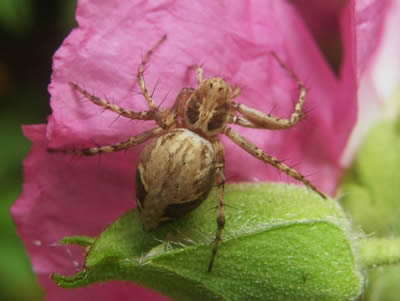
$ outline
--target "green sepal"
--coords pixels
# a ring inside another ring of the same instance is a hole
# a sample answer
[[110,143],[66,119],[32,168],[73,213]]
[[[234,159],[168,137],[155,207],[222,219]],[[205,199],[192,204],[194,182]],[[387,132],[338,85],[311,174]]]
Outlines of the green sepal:
[[359,245],[359,254],[364,266],[371,268],[379,266],[390,265],[396,264],[400,263],[400,238],[367,238],[369,239],[360,240]]

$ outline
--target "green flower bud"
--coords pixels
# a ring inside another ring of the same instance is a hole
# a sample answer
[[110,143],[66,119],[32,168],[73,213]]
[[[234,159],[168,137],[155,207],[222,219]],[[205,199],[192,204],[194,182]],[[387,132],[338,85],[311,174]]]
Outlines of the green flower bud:
[[[95,240],[77,237],[67,238],[62,242],[80,244],[88,249],[84,270],[75,275],[67,277],[53,274],[52,278],[62,287],[78,287],[98,281],[117,280],[129,280],[154,289],[177,300],[354,300],[362,293],[365,280],[365,270],[370,265],[382,262],[381,258],[387,256],[383,249],[377,261],[368,241],[351,232],[350,226],[341,209],[335,201],[322,198],[300,186],[277,184],[254,184],[227,184],[225,193],[226,207],[226,225],[212,272],[207,272],[211,251],[210,245],[216,231],[215,192],[198,208],[183,218],[162,226],[151,232],[143,232],[136,210],[129,212],[112,224]],[[400,251],[398,247],[397,256],[385,257],[392,262],[400,259]],[[397,246],[400,242],[390,242]]]

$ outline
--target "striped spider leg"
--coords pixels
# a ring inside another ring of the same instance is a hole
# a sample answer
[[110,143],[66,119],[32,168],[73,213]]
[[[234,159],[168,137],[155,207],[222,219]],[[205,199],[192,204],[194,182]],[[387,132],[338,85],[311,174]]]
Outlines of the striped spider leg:
[[146,101],[149,110],[147,111],[135,112],[131,110],[123,108],[117,105],[111,103],[107,100],[91,94],[76,83],[72,82],[69,82],[70,87],[88,99],[94,104],[104,108],[117,114],[124,117],[135,120],[155,120],[158,125],[158,127],[152,129],[144,132],[136,136],[129,137],[126,141],[119,142],[114,144],[81,149],[60,149],[48,148],[48,152],[58,152],[74,154],[86,156],[90,156],[99,154],[124,150],[135,146],[145,142],[152,138],[162,135],[164,129],[173,126],[173,114],[171,110],[165,111],[159,110],[155,104],[145,85],[143,74],[145,66],[151,55],[166,39],[166,35],[164,35],[151,49],[146,52],[138,69],[137,78],[137,82]]

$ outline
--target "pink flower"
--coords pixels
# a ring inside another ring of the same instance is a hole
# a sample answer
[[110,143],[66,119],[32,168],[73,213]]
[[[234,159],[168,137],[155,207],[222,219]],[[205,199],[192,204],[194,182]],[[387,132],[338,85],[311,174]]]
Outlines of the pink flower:
[[[132,121],[101,109],[75,93],[67,83],[71,80],[98,96],[103,96],[123,107],[138,111],[146,108],[143,97],[135,94],[134,90],[139,90],[135,81],[137,67],[144,53],[164,34],[168,35],[167,41],[152,55],[145,77],[149,90],[156,86],[154,97],[159,103],[166,97],[163,107],[169,107],[181,88],[195,86],[194,73],[187,70],[189,65],[202,64],[206,76],[218,75],[243,89],[237,101],[266,112],[273,110],[274,115],[288,117],[297,95],[296,85],[268,54],[272,49],[309,87],[306,103],[307,119],[293,129],[286,131],[269,131],[239,128],[240,132],[266,151],[280,159],[289,159],[288,164],[302,163],[296,168],[304,173],[318,172],[309,179],[321,190],[330,194],[334,193],[341,168],[339,161],[356,118],[357,67],[367,61],[371,51],[358,54],[371,41],[361,39],[366,35],[355,22],[356,11],[353,1],[345,14],[344,41],[345,56],[340,81],[335,77],[294,9],[283,1],[155,1],[79,1],[76,15],[79,26],[66,39],[54,57],[53,73],[50,86],[52,114],[47,125],[25,126],[24,133],[34,144],[24,164],[25,181],[22,194],[11,209],[19,234],[24,242],[41,285],[46,289],[48,300],[95,300],[163,298],[148,290],[131,284],[116,282],[94,285],[81,289],[67,290],[56,287],[48,278],[50,273],[73,274],[82,263],[83,255],[80,248],[58,246],[57,242],[65,236],[76,235],[97,236],[109,223],[134,206],[134,184],[135,162],[142,146],[124,152],[104,155],[100,158],[78,158],[45,152],[48,146],[55,148],[115,143],[151,127],[152,122]],[[229,181],[288,180],[274,169],[251,157],[227,139],[223,139],[226,150],[226,176]],[[379,25],[381,21],[365,13],[372,25]],[[376,7],[382,7],[377,1],[369,1]],[[360,43],[355,47],[355,35]]]

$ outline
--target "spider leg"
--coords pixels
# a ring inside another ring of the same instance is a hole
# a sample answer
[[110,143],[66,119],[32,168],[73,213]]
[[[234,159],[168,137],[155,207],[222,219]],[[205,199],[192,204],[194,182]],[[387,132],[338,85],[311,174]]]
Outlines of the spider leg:
[[303,108],[307,91],[304,85],[300,80],[296,74],[286,65],[283,62],[276,54],[275,52],[271,52],[272,56],[277,60],[279,64],[289,75],[296,83],[298,87],[299,91],[298,97],[293,109],[293,111],[289,118],[282,118],[271,115],[249,107],[243,104],[236,103],[232,103],[234,109],[243,115],[247,121],[250,121],[255,124],[254,128],[279,129],[285,129],[293,127],[299,121],[303,119],[305,115]]
[[77,91],[88,99],[95,104],[106,109],[128,118],[138,120],[151,120],[155,118],[153,112],[149,111],[135,112],[121,107],[117,105],[111,103],[105,99],[97,97],[91,94],[82,88],[78,84],[71,82],[68,83],[73,89]]
[[146,87],[144,79],[144,72],[145,66],[153,53],[166,39],[168,37],[164,34],[161,39],[149,50],[148,50],[144,56],[140,65],[139,66],[137,76],[137,82],[145,99],[147,102],[148,106],[151,111],[158,111],[157,107],[152,97],[149,93]]
[[229,116],[228,123],[231,124],[235,124],[239,125],[243,127],[252,128],[260,128],[258,125],[251,121],[241,116],[232,114],[232,115]]
[[225,222],[224,209],[224,184],[225,180],[224,175],[224,150],[222,145],[220,141],[216,139],[213,143],[213,147],[215,151],[216,155],[216,173],[217,197],[217,229],[215,238],[213,242],[213,246],[212,253],[209,264],[208,268],[208,272],[211,272],[215,258],[217,253],[217,249],[219,244],[222,239],[222,233],[224,226]]
[[277,130],[286,129],[291,127],[294,125],[284,125],[285,120],[281,120],[283,119],[267,114],[269,121],[265,120],[266,122],[262,125],[256,123],[252,121],[245,117],[237,115],[230,115],[228,123],[240,125],[240,126],[250,128],[264,129]]
[[47,151],[49,152],[80,155],[85,156],[91,156],[104,153],[115,152],[123,150],[135,146],[144,142],[154,137],[159,136],[164,132],[164,129],[159,127],[149,130],[145,131],[137,136],[131,136],[128,140],[120,142],[110,145],[98,146],[89,148],[79,149],[60,149],[48,148]]
[[[304,99],[304,95],[301,101],[296,103],[292,114],[288,119],[279,117],[264,113],[264,112],[254,109],[243,104],[232,102],[232,105],[234,109],[243,115],[242,120],[248,121],[244,124],[253,124],[252,128],[259,128],[275,130],[287,129],[292,127],[296,125],[300,120],[304,119],[305,115],[303,109]],[[235,123],[239,125],[242,125],[240,122]],[[246,125],[242,126],[251,127]],[[239,121],[237,118],[236,121]]]
[[303,183],[307,187],[319,194],[323,198],[327,197],[321,192],[308,180],[300,173],[294,169],[284,164],[275,158],[263,152],[263,150],[254,145],[235,131],[229,127],[225,127],[224,131],[223,133],[230,138],[233,142],[239,146],[247,152],[258,159],[273,166],[291,177]]

